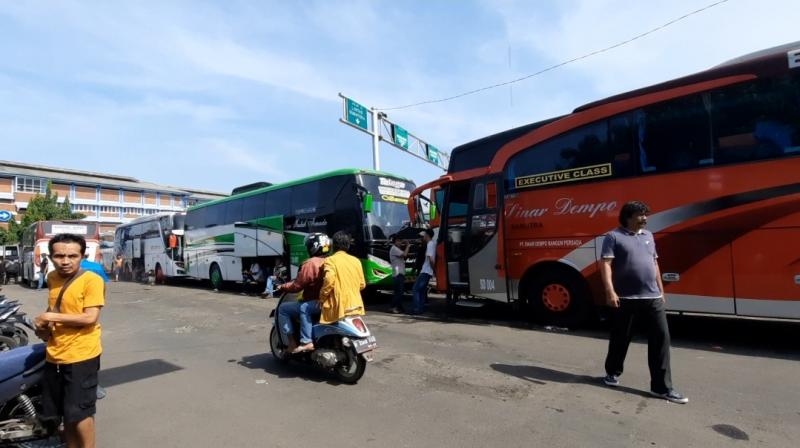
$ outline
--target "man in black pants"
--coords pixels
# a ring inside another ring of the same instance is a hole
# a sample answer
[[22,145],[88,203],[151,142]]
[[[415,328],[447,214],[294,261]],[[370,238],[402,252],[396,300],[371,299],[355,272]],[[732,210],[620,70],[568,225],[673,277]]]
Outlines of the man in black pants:
[[672,388],[670,368],[670,337],[665,312],[665,300],[653,234],[645,229],[649,209],[643,202],[633,201],[625,204],[619,214],[620,227],[608,233],[604,239],[601,256],[600,271],[607,298],[607,304],[613,311],[609,348],[605,363],[606,375],[603,382],[609,386],[618,386],[628,348],[633,334],[634,321],[642,320],[648,331],[648,361],[651,378],[651,394],[675,403],[685,404],[690,401]]

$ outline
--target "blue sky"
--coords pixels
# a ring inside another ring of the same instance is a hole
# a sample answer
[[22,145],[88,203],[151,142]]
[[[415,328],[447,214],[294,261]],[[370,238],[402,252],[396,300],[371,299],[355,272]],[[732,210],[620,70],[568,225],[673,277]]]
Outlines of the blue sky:
[[[339,91],[368,106],[389,107],[440,97],[512,79],[632,37],[713,1],[572,0],[544,2],[506,0],[372,1],[62,1],[3,1],[0,10],[0,159],[127,175],[153,182],[225,192],[236,186],[260,180],[280,182],[341,167],[372,167],[370,137],[338,122],[342,109]],[[621,48],[558,69],[520,83],[449,102],[389,112],[390,119],[444,150],[489,134],[568,112],[582,103],[701,70],[748,52],[799,40],[800,9],[793,0],[732,0]],[[421,183],[437,178],[442,171],[384,144],[381,151],[381,168]]]

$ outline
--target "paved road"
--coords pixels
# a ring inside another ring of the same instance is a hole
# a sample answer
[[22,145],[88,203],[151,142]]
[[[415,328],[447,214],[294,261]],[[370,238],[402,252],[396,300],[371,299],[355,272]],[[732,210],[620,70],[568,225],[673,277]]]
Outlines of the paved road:
[[[603,329],[560,332],[529,326],[502,307],[444,319],[438,314],[417,318],[386,314],[386,303],[372,305],[368,321],[381,346],[364,378],[355,386],[335,384],[327,374],[301,364],[278,365],[268,352],[266,318],[275,301],[242,296],[232,292],[214,293],[195,285],[150,287],[129,283],[111,283],[102,319],[104,349],[101,378],[110,395],[99,404],[98,426],[100,447],[295,447],[299,446],[432,447],[502,447],[739,446],[795,446],[800,437],[800,353],[798,324],[674,316],[670,321],[673,329],[673,375],[677,388],[692,400],[685,407],[647,397],[646,344],[632,344],[622,388],[610,390],[599,382],[607,343]],[[44,293],[10,285],[2,292],[22,300],[30,313],[45,306]]]

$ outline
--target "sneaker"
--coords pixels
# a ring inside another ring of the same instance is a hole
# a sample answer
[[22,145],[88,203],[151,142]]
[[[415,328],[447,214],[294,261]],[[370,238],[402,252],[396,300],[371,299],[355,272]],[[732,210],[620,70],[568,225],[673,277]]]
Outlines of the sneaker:
[[608,386],[615,387],[620,385],[620,384],[618,376],[607,374],[603,379],[604,384]]
[[665,399],[673,403],[684,404],[688,403],[689,399],[678,392],[674,390],[670,390],[666,393],[659,393],[651,391],[651,393],[653,396]]
[[403,314],[404,312],[405,311],[401,308],[397,307],[394,307],[390,309],[390,312],[393,314]]

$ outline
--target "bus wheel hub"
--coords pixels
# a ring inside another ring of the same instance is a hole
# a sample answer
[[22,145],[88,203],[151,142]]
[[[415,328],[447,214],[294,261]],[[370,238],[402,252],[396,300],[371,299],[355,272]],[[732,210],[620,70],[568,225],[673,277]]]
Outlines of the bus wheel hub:
[[561,284],[550,284],[545,286],[542,292],[542,302],[546,309],[555,312],[564,312],[569,306],[571,299],[569,290]]

